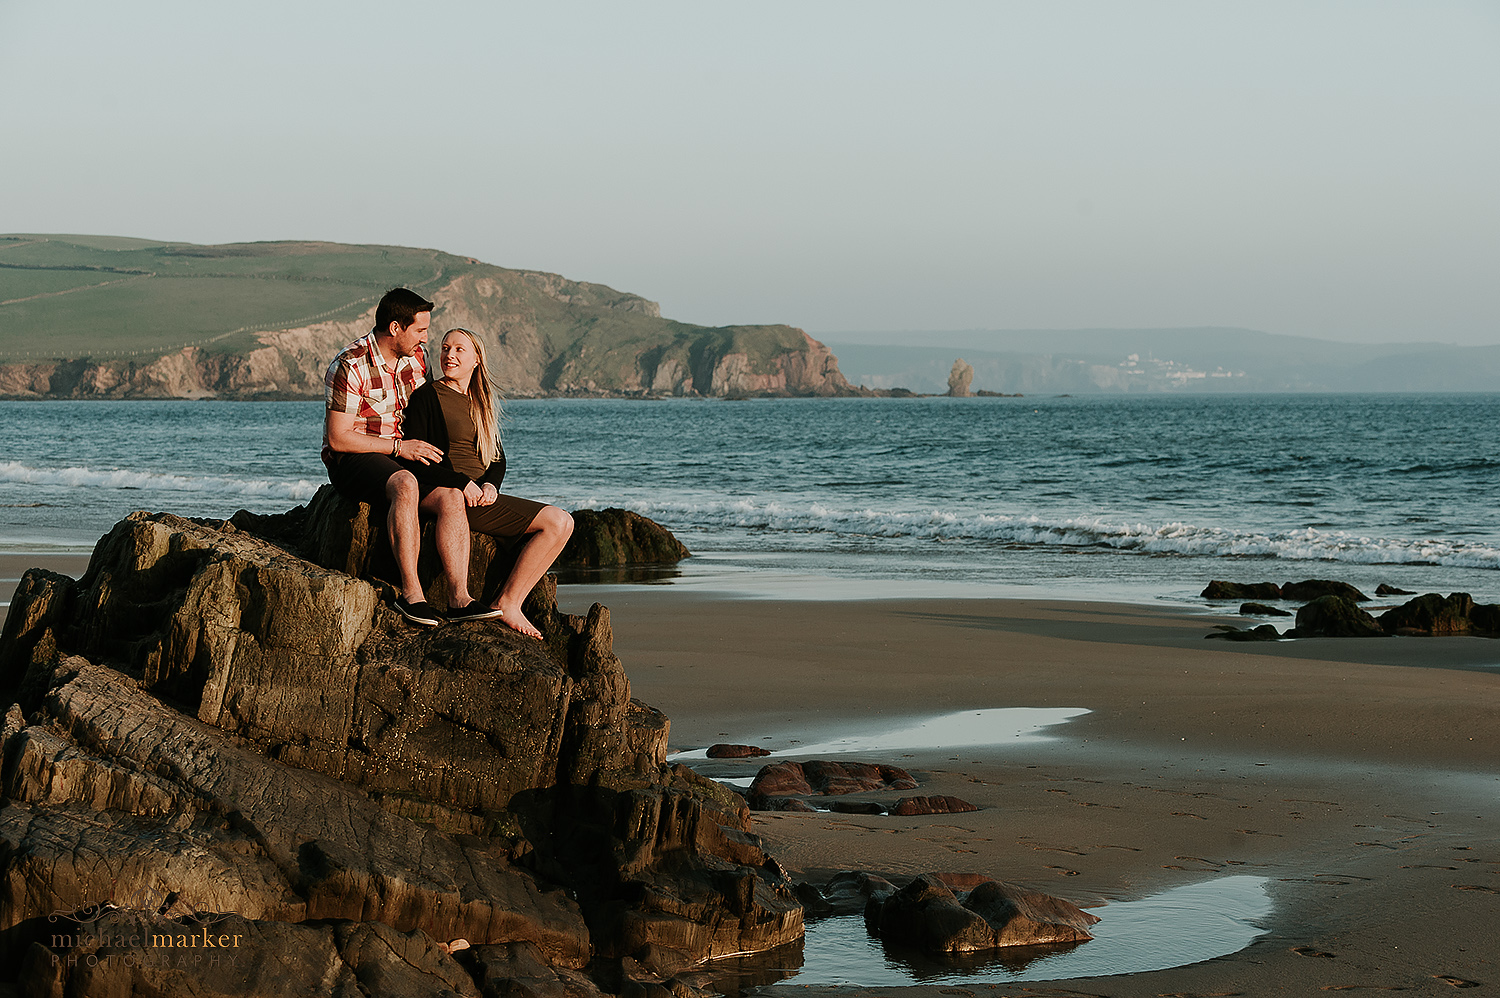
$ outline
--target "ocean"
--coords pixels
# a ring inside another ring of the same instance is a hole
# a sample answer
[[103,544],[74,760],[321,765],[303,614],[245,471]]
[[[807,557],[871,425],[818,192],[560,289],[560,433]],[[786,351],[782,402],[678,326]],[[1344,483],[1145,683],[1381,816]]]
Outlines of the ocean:
[[[663,522],[696,554],[659,583],[731,591],[754,597],[1019,596],[1193,603],[1210,578],[1247,581],[1337,578],[1371,592],[1380,582],[1415,591],[1467,591],[1483,602],[1500,601],[1500,517],[1494,497],[1500,462],[1500,395],[1173,395],[962,399],[520,400],[506,403],[507,490],[569,508],[624,506]],[[0,553],[86,552],[113,523],[136,508],[224,518],[240,508],[273,513],[307,501],[325,480],[320,460],[321,402],[68,402],[0,402],[8,442],[0,461]]]

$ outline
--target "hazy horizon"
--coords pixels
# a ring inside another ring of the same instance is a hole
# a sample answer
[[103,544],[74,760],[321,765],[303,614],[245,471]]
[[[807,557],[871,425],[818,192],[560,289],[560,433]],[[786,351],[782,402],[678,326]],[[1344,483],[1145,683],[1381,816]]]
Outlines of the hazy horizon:
[[761,5],[752,10],[668,2],[624,6],[437,3],[417,13],[387,2],[347,8],[277,2],[236,9],[166,1],[126,8],[90,0],[64,7],[27,1],[0,6],[0,119],[33,153],[8,159],[5,230],[96,233],[204,243],[297,239],[433,247],[503,266],[550,271],[644,295],[675,319],[706,325],[789,322],[825,339],[846,331],[1233,327],[1343,342],[1500,342],[1500,184],[1500,7],[1486,3],[1267,3],[1244,8],[1183,2]]

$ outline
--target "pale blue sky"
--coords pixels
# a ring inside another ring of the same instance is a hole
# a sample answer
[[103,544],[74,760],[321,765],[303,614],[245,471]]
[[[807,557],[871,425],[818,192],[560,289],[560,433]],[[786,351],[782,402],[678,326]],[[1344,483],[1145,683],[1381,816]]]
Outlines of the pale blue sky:
[[1500,2],[1361,2],[713,3],[201,3],[0,0],[0,120],[8,149],[0,165],[0,231],[94,232],[202,242],[308,238],[427,246],[604,283],[661,301],[665,315],[699,323],[788,322],[822,335],[845,330],[1227,325],[1335,339],[1500,343]]

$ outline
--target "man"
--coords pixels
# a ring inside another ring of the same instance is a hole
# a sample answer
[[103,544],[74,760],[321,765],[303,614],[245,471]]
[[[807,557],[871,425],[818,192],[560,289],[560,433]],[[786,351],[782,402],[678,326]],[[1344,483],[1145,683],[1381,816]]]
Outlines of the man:
[[471,599],[467,585],[470,537],[464,497],[457,489],[437,488],[422,497],[416,479],[399,461],[430,463],[441,459],[444,452],[427,442],[401,438],[401,413],[412,391],[425,381],[427,370],[424,349],[434,304],[409,289],[399,288],[387,292],[378,303],[372,332],[343,348],[326,372],[326,417],[322,456],[333,485],[345,497],[370,504],[375,510],[385,507],[387,532],[401,577],[401,594],[394,606],[408,621],[433,627],[443,620],[427,602],[417,574],[421,517],[436,518],[436,547],[449,585],[449,619],[480,619],[498,614]]

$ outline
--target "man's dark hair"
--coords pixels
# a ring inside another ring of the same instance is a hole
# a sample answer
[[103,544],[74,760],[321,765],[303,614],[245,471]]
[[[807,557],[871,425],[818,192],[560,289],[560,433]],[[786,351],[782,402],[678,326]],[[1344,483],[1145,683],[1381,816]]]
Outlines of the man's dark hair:
[[397,322],[403,331],[415,321],[416,315],[421,312],[429,312],[434,308],[434,304],[408,288],[395,288],[385,293],[378,303],[375,315],[374,330],[377,335],[383,335],[387,332],[392,321]]

